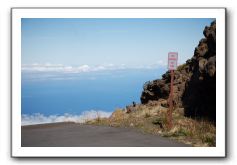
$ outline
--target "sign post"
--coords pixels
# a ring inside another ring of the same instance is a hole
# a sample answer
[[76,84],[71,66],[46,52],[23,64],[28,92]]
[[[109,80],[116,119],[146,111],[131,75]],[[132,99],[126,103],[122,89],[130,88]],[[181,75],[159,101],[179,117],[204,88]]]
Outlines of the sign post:
[[174,69],[175,71],[177,67],[178,53],[176,52],[169,52],[168,55],[168,68],[170,71],[171,80],[170,81],[170,93],[168,101],[169,103],[169,111],[168,109],[167,113],[168,129],[171,129],[173,125],[172,119],[173,105],[173,89],[174,73]]

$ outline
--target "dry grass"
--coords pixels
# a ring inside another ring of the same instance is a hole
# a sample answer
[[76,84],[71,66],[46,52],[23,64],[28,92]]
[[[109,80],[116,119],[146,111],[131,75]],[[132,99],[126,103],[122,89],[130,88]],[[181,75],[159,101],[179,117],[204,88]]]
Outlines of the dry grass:
[[112,114],[110,118],[101,118],[92,120],[87,122],[87,124],[104,125],[115,127],[132,127],[141,131],[147,133],[158,135],[169,138],[174,139],[187,144],[191,144],[193,146],[200,146],[198,147],[207,146],[216,146],[216,130],[215,126],[211,123],[207,121],[199,121],[189,118],[183,116],[183,109],[178,109],[174,110],[173,115],[173,128],[170,130],[168,129],[167,124],[166,115],[167,109],[159,105],[155,105],[150,106],[144,105],[138,105],[135,111],[133,111],[130,113],[126,113],[126,111],[122,109],[118,109]]

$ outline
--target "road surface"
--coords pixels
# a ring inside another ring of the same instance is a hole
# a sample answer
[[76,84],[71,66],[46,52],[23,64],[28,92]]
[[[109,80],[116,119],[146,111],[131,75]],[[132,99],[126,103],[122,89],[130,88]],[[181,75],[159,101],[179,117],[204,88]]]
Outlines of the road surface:
[[21,143],[22,147],[191,147],[185,144],[174,141],[158,136],[148,134],[144,134],[140,132],[130,128],[118,128],[103,126],[84,125],[72,123],[57,123],[53,124],[46,124],[26,126],[22,126],[22,132]]

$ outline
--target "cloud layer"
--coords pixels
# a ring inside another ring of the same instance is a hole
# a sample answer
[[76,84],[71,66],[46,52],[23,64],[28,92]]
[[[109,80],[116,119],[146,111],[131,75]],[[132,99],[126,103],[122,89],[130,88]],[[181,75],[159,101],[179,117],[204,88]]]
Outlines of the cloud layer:
[[46,116],[40,113],[32,114],[33,115],[23,114],[21,117],[21,125],[29,125],[42,124],[49,123],[64,122],[68,122],[83,123],[89,120],[94,119],[99,117],[101,118],[108,117],[113,113],[111,112],[89,110],[91,111],[86,111],[84,112],[80,115],[75,115],[67,114],[67,113],[63,115],[54,115]]
[[112,70],[131,69],[148,69],[160,67],[164,67],[167,65],[165,61],[159,60],[150,65],[131,66],[128,66],[124,64],[117,65],[113,64],[107,64],[92,66],[87,65],[87,64],[79,66],[67,66],[60,64],[50,64],[52,63],[40,64],[35,63],[33,64],[23,64],[21,68],[24,73],[24,71],[39,72],[51,72],[70,73],[75,73],[92,72],[108,70]]
[[56,72],[71,73],[75,73],[90,72],[106,70],[124,69],[125,69],[125,66],[123,65],[112,65],[114,64],[103,65],[91,66],[84,64],[86,65],[76,66],[67,66],[60,64],[52,64],[49,63],[45,64],[23,64],[21,69],[23,70],[21,71],[30,71],[47,72]]

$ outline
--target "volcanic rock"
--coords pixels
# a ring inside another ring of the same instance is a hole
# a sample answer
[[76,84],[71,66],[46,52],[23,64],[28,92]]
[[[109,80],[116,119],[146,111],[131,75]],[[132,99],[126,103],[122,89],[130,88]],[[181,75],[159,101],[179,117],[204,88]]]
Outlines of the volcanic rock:
[[[197,47],[195,48],[193,57],[187,60],[185,64],[179,66],[174,72],[174,103],[176,108],[184,108],[184,115],[195,118],[206,118],[215,122],[216,118],[216,23],[217,22],[213,21],[210,26],[206,26],[203,32],[205,38],[201,39]],[[170,73],[169,71],[162,75],[162,79],[152,80],[154,81],[149,81],[144,84],[142,93],[140,99],[142,104],[146,104],[151,101],[167,100],[169,96],[170,90]]]

